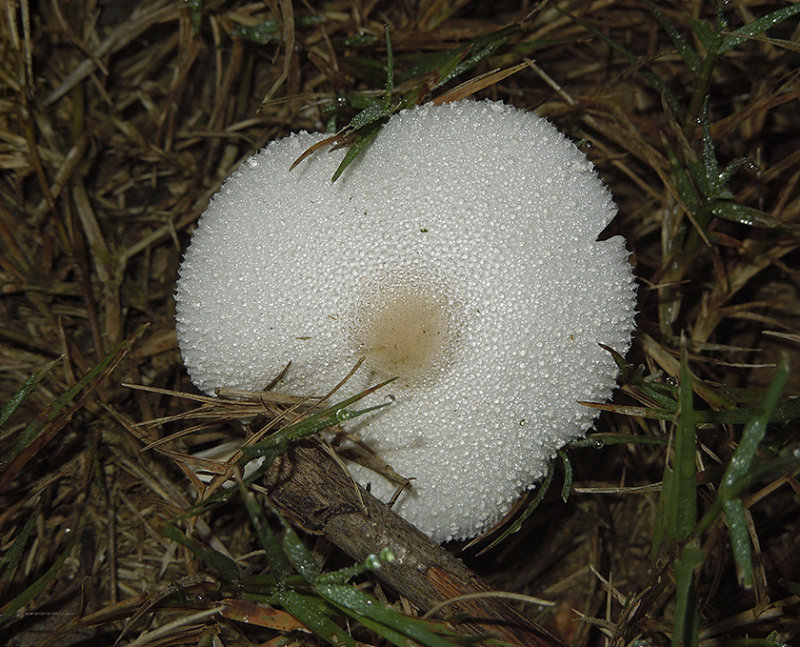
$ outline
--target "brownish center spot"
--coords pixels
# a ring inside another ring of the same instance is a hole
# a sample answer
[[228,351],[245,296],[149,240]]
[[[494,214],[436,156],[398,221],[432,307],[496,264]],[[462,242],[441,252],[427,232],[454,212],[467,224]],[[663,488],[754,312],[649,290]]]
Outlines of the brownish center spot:
[[420,291],[404,290],[399,292],[394,291],[389,295],[384,294],[384,301],[379,305],[373,304],[362,319],[363,324],[361,341],[368,360],[377,368],[387,373],[406,379],[415,377],[431,367],[447,342],[448,330],[444,304]]

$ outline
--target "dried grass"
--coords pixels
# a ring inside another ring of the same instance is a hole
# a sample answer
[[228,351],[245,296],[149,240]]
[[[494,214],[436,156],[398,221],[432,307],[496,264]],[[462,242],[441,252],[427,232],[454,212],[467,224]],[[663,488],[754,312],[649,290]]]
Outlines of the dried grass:
[[[684,159],[697,147],[698,129],[681,124],[639,74],[646,64],[683,100],[692,81],[672,44],[642,4],[622,0],[562,1],[557,6],[589,22],[636,54],[638,67],[547,3],[434,0],[413,3],[342,0],[327,3],[279,1],[206,1],[199,26],[188,3],[175,0],[100,2],[4,2],[0,23],[0,398],[4,403],[26,378],[54,359],[62,357],[0,434],[3,448],[122,341],[146,324],[150,325],[110,377],[90,386],[59,426],[48,419],[48,440],[0,494],[0,551],[7,554],[27,520],[34,519],[25,551],[0,583],[0,603],[9,600],[65,556],[60,570],[4,629],[14,645],[112,644],[129,625],[121,644],[194,644],[216,632],[225,645],[267,641],[276,633],[190,610],[216,586],[186,550],[159,534],[160,525],[190,505],[193,488],[170,460],[141,448],[181,429],[189,403],[170,391],[193,391],[177,354],[172,296],[181,251],[208,199],[242,158],[282,134],[323,126],[321,107],[337,93],[382,90],[382,77],[354,56],[384,60],[383,24],[390,24],[395,55],[452,48],[519,20],[512,42],[478,68],[475,76],[524,63],[512,76],[495,75],[480,94],[538,110],[586,147],[616,197],[621,213],[608,232],[626,235],[641,282],[639,334],[629,359],[670,380],[679,374],[678,337],[686,332],[692,372],[706,383],[753,389],[767,385],[780,352],[789,352],[797,368],[800,300],[796,228],[749,227],[720,220],[708,227],[693,253],[674,262],[661,234],[686,224],[662,142],[669,139]],[[472,564],[498,587],[558,601],[540,620],[573,645],[600,645],[608,632],[620,646],[641,635],[662,644],[673,601],[654,577],[649,551],[657,496],[644,486],[661,481],[663,451],[635,444],[573,453],[578,488],[566,506],[551,496],[518,535]],[[732,176],[735,201],[762,209],[771,219],[795,226],[800,222],[800,120],[796,19],[735,49],[715,66],[710,106],[711,131],[721,161],[745,157],[758,164]],[[707,558],[699,584],[704,644],[730,644],[747,636],[800,636],[796,584],[800,578],[798,482],[789,476],[766,483],[747,502],[757,565],[755,588],[744,592],[733,579],[723,526],[706,535]],[[194,519],[196,536],[234,556],[252,551],[253,533],[240,510],[224,510]],[[712,472],[718,455],[728,458],[733,441],[731,428],[718,424],[703,431],[698,461]],[[609,415],[601,420],[602,430],[668,435],[668,425],[643,418]],[[685,32],[687,8],[698,19],[714,15],[709,2],[659,2],[665,18]],[[724,7],[734,27],[779,6],[754,0],[735,0]],[[278,37],[263,44],[232,35],[267,18],[278,21]],[[195,445],[230,433],[231,422],[217,417],[191,437]],[[188,600],[183,612],[164,608],[161,601],[182,590]],[[378,39],[364,50],[348,46],[343,39],[365,33]],[[127,390],[122,382],[159,386],[161,393]],[[797,394],[800,372],[793,372],[789,390]],[[158,429],[137,424],[163,418]],[[696,395],[713,403],[712,389]],[[314,641],[297,634],[298,645]],[[189,451],[180,438],[174,448]]]

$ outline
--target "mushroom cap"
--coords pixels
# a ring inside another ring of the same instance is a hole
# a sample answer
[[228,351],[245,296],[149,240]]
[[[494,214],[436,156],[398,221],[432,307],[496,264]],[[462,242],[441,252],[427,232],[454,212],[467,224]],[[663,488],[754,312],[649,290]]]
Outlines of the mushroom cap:
[[[339,382],[362,355],[368,360],[335,397],[345,398],[392,374],[400,377],[388,387],[394,404],[346,424],[401,475],[414,479],[393,508],[436,541],[470,537],[489,528],[507,512],[520,493],[541,477],[558,448],[588,430],[598,413],[577,401],[607,401],[614,387],[618,368],[598,342],[627,353],[634,325],[636,289],[623,238],[596,239],[617,212],[610,195],[585,156],[547,120],[499,102],[460,101],[440,106],[428,105],[394,114],[373,142],[334,184],[330,180],[344,151],[318,152],[290,172],[291,163],[324,135],[299,133],[272,143],[248,160],[226,181],[201,218],[181,267],[176,296],[178,337],[184,361],[195,386],[210,394],[217,386],[261,390],[291,360],[291,369],[277,388],[287,392],[322,395]],[[387,501],[396,487],[364,466],[350,465],[356,479]]]

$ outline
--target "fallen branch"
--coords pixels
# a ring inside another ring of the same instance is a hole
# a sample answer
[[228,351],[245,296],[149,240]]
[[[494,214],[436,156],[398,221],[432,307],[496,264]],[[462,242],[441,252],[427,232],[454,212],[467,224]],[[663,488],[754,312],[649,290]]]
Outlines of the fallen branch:
[[[263,484],[272,503],[281,513],[309,532],[323,535],[356,561],[363,561],[369,554],[378,554],[382,548],[391,547],[396,557],[393,563],[384,565],[376,575],[424,611],[458,596],[492,591],[491,587],[453,555],[431,540],[363,489],[356,490],[352,481],[319,441],[302,441],[291,446],[287,453],[278,459],[266,475]],[[446,608],[451,614],[464,614],[467,618],[456,625],[457,630],[472,634],[490,634],[495,638],[524,647],[561,647],[563,643],[537,624],[527,618],[505,599],[490,596],[451,602]]]

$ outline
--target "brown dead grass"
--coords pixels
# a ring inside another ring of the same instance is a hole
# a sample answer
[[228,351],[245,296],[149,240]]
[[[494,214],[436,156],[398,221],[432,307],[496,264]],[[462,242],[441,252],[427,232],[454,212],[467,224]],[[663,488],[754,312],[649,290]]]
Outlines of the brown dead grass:
[[[383,24],[391,25],[395,56],[451,48],[519,20],[519,29],[509,43],[471,75],[532,61],[512,76],[496,79],[478,93],[543,113],[587,149],[621,208],[609,231],[627,236],[641,283],[639,333],[629,359],[668,379],[677,377],[677,337],[687,334],[693,373],[710,384],[763,388],[781,351],[792,353],[796,367],[800,294],[796,235],[782,230],[716,221],[694,255],[674,267],[662,242],[672,227],[685,226],[662,142],[668,138],[682,155],[697,148],[698,128],[676,129],[660,98],[626,59],[546,3],[457,1],[205,2],[198,28],[187,4],[178,0],[96,2],[16,1],[2,4],[0,56],[0,402],[5,402],[25,378],[58,357],[63,358],[0,433],[3,448],[123,340],[148,325],[112,374],[93,386],[62,420],[46,422],[46,439],[0,494],[0,552],[8,552],[27,518],[36,522],[18,564],[0,584],[0,605],[22,591],[69,549],[60,572],[2,631],[14,645],[112,644],[127,623],[123,642],[195,611],[162,609],[160,601],[181,586],[195,596],[214,590],[214,581],[185,550],[159,534],[159,527],[192,501],[192,486],[169,459],[141,447],[187,425],[169,420],[156,429],[136,423],[184,413],[190,405],[179,397],[125,389],[123,382],[194,392],[180,361],[174,330],[172,294],[182,250],[208,199],[243,158],[277,136],[323,126],[321,108],[337,93],[381,90],[384,80],[353,57],[384,61]],[[647,598],[654,585],[649,551],[656,496],[653,492],[600,494],[576,491],[565,506],[552,496],[523,530],[497,550],[472,562],[498,587],[557,600],[555,610],[540,619],[572,645],[604,645],[601,629],[617,632],[616,645],[641,637],[664,645],[673,603],[666,592]],[[797,225],[800,217],[800,121],[796,19],[726,55],[715,68],[710,101],[711,128],[722,162],[745,156],[758,164],[733,176],[735,201],[759,208],[775,219]],[[776,632],[787,642],[800,634],[796,583],[800,578],[798,484],[790,479],[750,502],[759,576],[753,592],[737,587],[722,526],[708,535],[705,547],[710,556],[698,581],[708,645]],[[692,80],[672,45],[642,4],[623,0],[557,2],[626,46],[685,102]],[[661,481],[664,453],[634,445],[574,452],[577,486],[640,486]],[[224,644],[253,644],[276,637],[276,632],[208,616],[165,632],[162,644],[198,644],[201,635],[219,634]],[[224,510],[196,521],[196,536],[243,556],[255,546],[248,521],[240,510]],[[714,15],[709,2],[658,2],[670,22],[687,35],[685,10],[706,21]],[[781,5],[756,0],[733,0],[724,10],[734,28]],[[703,434],[702,468],[731,450],[731,430],[720,426]],[[260,44],[235,36],[236,30],[270,18],[280,21],[282,39]],[[600,421],[603,428],[646,434],[669,433],[653,421],[609,415]],[[231,423],[219,419],[192,437],[196,444],[230,432]],[[376,44],[357,50],[343,40],[359,34],[376,35]],[[644,595],[643,608],[622,611],[625,595]],[[800,384],[796,370],[789,384],[794,394]],[[318,546],[335,565],[343,559]],[[665,317],[664,302],[674,304],[672,318]]]

